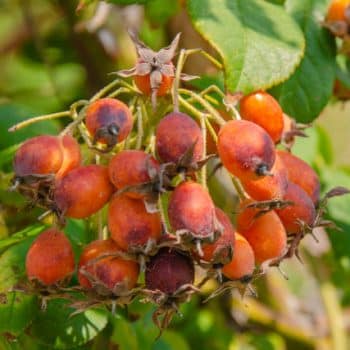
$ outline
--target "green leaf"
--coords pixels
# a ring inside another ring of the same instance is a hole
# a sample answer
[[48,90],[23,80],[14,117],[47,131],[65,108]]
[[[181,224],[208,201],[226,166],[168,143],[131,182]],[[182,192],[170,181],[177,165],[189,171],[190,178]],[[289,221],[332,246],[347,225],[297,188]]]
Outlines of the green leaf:
[[334,41],[331,37],[328,31],[321,26],[320,21],[325,12],[328,0],[286,0],[286,9],[296,20],[304,32],[306,39],[306,48],[305,55],[300,65],[290,79],[272,90],[273,94],[279,101],[285,113],[291,116],[300,122],[309,122],[318,117],[320,113],[327,104],[333,92],[333,83],[335,76],[335,48]]
[[[343,231],[329,230],[329,235],[333,248],[335,256],[339,259],[343,257],[350,257],[350,249],[349,251],[350,243],[350,195],[346,195],[339,197],[335,197],[329,200],[327,207],[328,209],[328,218],[336,223]],[[321,180],[325,187],[325,192],[337,186],[341,186],[350,188],[350,178],[348,174],[338,169],[327,168],[323,168],[321,174]]]
[[13,234],[9,237],[0,241],[0,252],[12,245],[13,245],[22,241],[30,237],[36,236],[38,234],[45,228],[45,226],[40,224],[36,224],[28,227],[20,231]]
[[178,349],[185,350],[190,350],[190,348],[185,339],[177,332],[176,332],[168,330],[164,331],[161,337],[154,344],[153,350],[180,350]]
[[78,259],[84,246],[91,242],[95,238],[96,232],[92,232],[88,230],[88,226],[86,220],[68,219],[66,227],[65,226],[64,231],[70,240],[72,244],[73,249],[76,259]]
[[303,35],[297,24],[285,11],[282,7],[260,0],[233,0],[229,1],[217,0],[188,0],[187,4],[189,13],[196,30],[217,50],[224,64],[225,74],[225,81],[227,89],[231,91],[241,91],[245,93],[260,89],[266,89],[284,81],[293,73],[302,58],[305,44]]
[[296,138],[295,146],[294,144],[293,149],[293,153],[305,161],[309,164],[319,165],[325,163],[329,165],[333,163],[334,159],[333,147],[329,136],[325,129],[319,126],[315,126],[317,127],[310,128],[305,131],[308,137],[304,138]]
[[337,79],[347,88],[350,89],[350,62],[348,58],[344,55],[338,55],[336,61],[337,59],[336,75]]
[[58,134],[60,128],[58,122],[53,120],[40,122],[35,124],[30,125],[27,127],[15,132],[8,132],[8,129],[15,124],[19,122],[29,118],[35,116],[35,113],[31,110],[25,107],[17,105],[7,104],[1,104],[0,107],[0,149],[6,148],[10,146],[18,144],[27,139],[31,137],[36,136],[42,134]]
[[47,306],[47,309],[38,312],[38,316],[33,323],[30,329],[32,335],[41,343],[52,346],[55,349],[65,349],[84,344],[91,340],[106,327],[108,320],[108,316],[106,310],[96,309],[90,309],[82,313],[72,316],[71,315],[75,310],[69,307],[67,301],[60,299],[50,300]]
[[7,299],[5,303],[0,303],[0,333],[9,333],[12,335],[17,335],[21,333],[29,324],[35,317],[38,306],[37,302],[35,297],[16,292],[11,292],[6,295],[6,299]]
[[178,1],[170,0],[148,0],[145,7],[145,11],[147,16],[151,22],[156,24],[163,25],[173,16],[179,11],[180,7]]
[[17,244],[12,246],[5,251],[0,257],[0,292],[6,292],[23,278],[25,274],[25,258],[28,250],[31,244],[35,237],[30,237]]
[[118,316],[113,318],[113,333],[111,337],[111,341],[118,346],[118,350],[138,350],[139,346],[136,333],[131,323],[123,318]]

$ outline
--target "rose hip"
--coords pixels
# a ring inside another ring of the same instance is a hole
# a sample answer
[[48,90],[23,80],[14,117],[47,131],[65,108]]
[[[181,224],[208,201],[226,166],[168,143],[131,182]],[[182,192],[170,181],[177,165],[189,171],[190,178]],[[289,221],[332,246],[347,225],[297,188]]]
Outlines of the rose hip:
[[106,167],[98,165],[89,165],[76,168],[71,171],[57,183],[54,195],[55,204],[59,212],[68,217],[77,218],[85,218],[90,216],[102,208],[109,200],[114,190],[112,185],[109,180],[108,171]]
[[[159,164],[153,157],[142,151],[134,150],[124,150],[115,155],[111,160],[109,164],[109,172],[110,180],[118,190],[122,189],[129,186],[133,186],[143,184],[151,181],[150,172],[155,172],[156,174],[159,170]],[[133,198],[142,198],[144,195],[135,191],[129,191],[124,193]]]
[[282,222],[285,228],[288,233],[299,233],[301,230],[301,223],[312,226],[316,217],[316,213],[314,205],[311,199],[305,191],[300,187],[290,182],[285,196],[284,200],[293,202],[295,204],[285,207],[287,208],[275,210],[276,211]]
[[110,254],[118,254],[119,248],[115,242],[111,239],[105,240],[97,240],[92,242],[85,247],[80,257],[78,272],[78,277],[80,285],[88,289],[94,287],[88,277],[90,277],[94,280],[101,283],[110,290],[114,289],[116,285],[120,284],[129,291],[131,289],[136,285],[139,272],[139,268],[137,263],[130,260],[125,260],[116,256],[107,256]]
[[218,152],[221,160],[230,173],[241,179],[249,180],[255,180],[262,176],[269,174],[275,162],[275,153],[274,144],[272,140],[265,130],[252,122],[243,120],[232,120],[221,127],[218,137]]
[[177,163],[192,146],[194,145],[192,162],[197,162],[202,158],[203,148],[203,139],[201,130],[195,121],[185,114],[178,112],[172,112],[163,118],[158,125],[156,132],[156,148],[159,158],[164,162],[172,162]]
[[161,235],[162,229],[161,221],[159,213],[147,213],[143,200],[131,198],[124,194],[113,197],[109,204],[108,219],[108,226],[111,233],[111,236],[120,248],[125,251],[132,251],[144,247],[150,239],[157,241]]
[[235,236],[235,232],[232,224],[229,218],[224,211],[218,208],[215,208],[216,217],[219,222],[223,227],[223,231],[218,239],[214,243],[210,244],[203,244],[202,249],[203,253],[202,260],[216,264],[226,264],[231,261],[234,251]]
[[286,170],[289,181],[299,186],[309,195],[315,205],[318,202],[320,194],[320,183],[318,175],[316,173],[306,162],[299,158],[288,152],[279,150],[277,152],[278,158],[280,158],[283,163]]
[[170,295],[174,293],[181,287],[188,284],[192,284],[194,280],[194,268],[193,263],[189,256],[182,252],[173,249],[163,248],[154,256],[153,256],[146,266],[145,279],[147,288],[151,290],[159,290],[162,292]]
[[206,239],[212,237],[215,230],[214,224],[215,222],[215,207],[209,194],[200,184],[189,181],[182,183],[176,187],[170,198],[168,210],[169,220],[171,225],[174,230],[187,230],[192,234],[193,238],[200,239]]
[[252,248],[248,242],[243,236],[236,232],[235,237],[235,248],[234,255],[230,263],[226,264],[222,269],[222,273],[228,278],[233,280],[240,279],[251,276],[254,270],[255,266],[255,262],[254,253]]
[[31,246],[26,256],[26,269],[27,275],[30,280],[37,280],[47,286],[55,284],[69,278],[73,274],[75,266],[73,250],[70,242],[64,233],[54,228],[50,228],[41,233],[35,240]]
[[132,115],[127,105],[117,99],[109,98],[103,98],[90,104],[86,111],[86,127],[96,142],[98,142],[112,146],[124,140],[129,134],[132,128],[133,120]]

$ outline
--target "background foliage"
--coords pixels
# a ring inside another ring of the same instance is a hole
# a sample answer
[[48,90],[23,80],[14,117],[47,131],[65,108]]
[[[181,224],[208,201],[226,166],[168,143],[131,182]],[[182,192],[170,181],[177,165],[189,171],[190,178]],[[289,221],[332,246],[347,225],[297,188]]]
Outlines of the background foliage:
[[[18,121],[37,115],[66,109],[74,101],[89,96],[110,81],[109,72],[129,67],[134,63],[135,53],[126,31],[126,27],[137,27],[143,40],[155,49],[167,44],[177,31],[183,31],[180,46],[188,48],[203,47],[224,63],[224,76],[199,56],[191,57],[186,67],[186,72],[205,76],[193,85],[203,88],[213,82],[229,91],[251,92],[257,89],[269,89],[280,102],[285,112],[300,122],[315,122],[315,127],[307,132],[309,137],[298,141],[294,152],[313,165],[321,177],[323,192],[337,185],[350,186],[349,141],[350,123],[349,104],[337,101],[332,95],[335,78],[350,88],[349,62],[341,55],[336,56],[336,40],[321,26],[328,4],[328,0],[177,0],[111,0],[109,4],[88,0],[78,2],[73,0],[1,0],[0,5],[0,279],[0,329],[0,349],[119,349],[123,350],[152,349],[160,350],[185,349],[260,349],[264,350],[295,349],[348,349],[350,320],[350,197],[335,198],[329,205],[328,215],[342,230],[317,231],[319,243],[306,239],[303,248],[304,266],[294,259],[282,265],[289,278],[288,282],[275,270],[257,283],[258,297],[242,299],[234,293],[205,304],[198,297],[182,308],[183,317],[177,317],[161,338],[155,341],[158,331],[151,321],[153,306],[136,303],[127,310],[119,310],[114,316],[102,309],[91,309],[77,316],[69,317],[71,310],[63,300],[50,301],[46,311],[41,310],[35,297],[6,291],[24,276],[24,259],[31,242],[44,226],[36,221],[40,210],[28,210],[22,197],[7,191],[12,174],[11,159],[20,142],[34,135],[45,133],[56,134],[65,122],[49,121],[33,125],[16,133],[8,134],[7,129]],[[66,231],[78,256],[82,246],[94,238],[94,226],[78,220],[70,220]],[[217,192],[220,175],[210,185],[214,197],[233,212],[236,200],[226,195],[233,190],[225,185],[225,194]],[[208,294],[213,286],[209,284],[205,290]]]

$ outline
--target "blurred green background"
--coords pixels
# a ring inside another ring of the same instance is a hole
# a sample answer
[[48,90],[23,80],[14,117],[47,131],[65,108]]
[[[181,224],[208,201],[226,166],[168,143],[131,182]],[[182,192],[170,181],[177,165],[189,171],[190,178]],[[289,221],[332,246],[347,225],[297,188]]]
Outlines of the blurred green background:
[[[68,336],[77,325],[67,324],[68,315],[57,305],[52,305],[56,318],[47,321],[39,311],[24,303],[14,311],[21,317],[23,313],[33,315],[29,320],[16,325],[14,332],[7,332],[7,322],[15,322],[16,316],[0,306],[0,349],[50,349],[54,348],[133,350],[141,349],[174,350],[201,349],[205,350],[236,349],[282,350],[287,349],[325,349],[350,350],[350,198],[335,198],[330,204],[328,215],[343,230],[317,230],[318,244],[308,236],[302,246],[303,265],[294,258],[281,265],[289,280],[284,279],[278,270],[273,269],[262,279],[257,282],[258,297],[241,299],[237,293],[228,294],[204,305],[198,296],[182,307],[183,317],[176,317],[170,327],[159,340],[155,341],[157,330],[150,319],[153,306],[136,303],[131,306],[128,314],[101,316],[98,327],[81,341]],[[183,7],[184,0],[153,0],[144,5],[122,6],[104,3],[94,3],[77,12],[78,0],[0,0],[0,238],[9,238],[12,234],[34,224],[40,210],[26,211],[23,198],[7,191],[12,174],[11,162],[16,145],[28,137],[44,133],[57,133],[65,125],[65,120],[38,123],[16,133],[8,133],[7,128],[19,121],[37,115],[65,110],[73,101],[88,98],[113,79],[107,73],[132,66],[136,58],[133,46],[125,28],[133,27],[138,29],[143,40],[156,50],[167,44],[179,30],[183,33],[180,46],[188,48],[202,47],[213,52],[194,30]],[[337,185],[350,186],[350,104],[333,98],[308,132],[309,138],[298,140],[295,152],[314,166],[320,175],[323,192]],[[18,264],[30,240],[9,248],[0,245],[0,293],[9,285],[8,264]],[[203,58],[195,56],[188,61],[186,72],[193,74],[215,74],[212,68]],[[82,222],[72,221],[68,230],[79,248],[91,239]],[[208,283],[203,293],[209,293],[214,286]]]

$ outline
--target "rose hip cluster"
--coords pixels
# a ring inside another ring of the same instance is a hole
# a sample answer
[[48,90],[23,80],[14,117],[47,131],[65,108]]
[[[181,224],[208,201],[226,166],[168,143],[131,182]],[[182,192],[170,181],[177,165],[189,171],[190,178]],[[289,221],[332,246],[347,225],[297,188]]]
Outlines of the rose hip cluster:
[[[70,281],[71,277],[76,271],[81,290],[85,291],[88,300],[110,300],[122,304],[128,303],[138,295],[159,305],[154,318],[164,315],[160,328],[166,326],[178,304],[188,300],[208,278],[217,278],[220,284],[219,291],[239,283],[246,284],[270,266],[277,266],[283,259],[297,254],[300,240],[316,226],[321,225],[320,184],[317,174],[309,165],[288,151],[293,143],[294,137],[303,133],[283,112],[277,101],[266,92],[258,91],[239,100],[240,118],[212,125],[217,135],[203,133],[203,128],[190,116],[176,110],[165,115],[156,124],[152,133],[154,148],[145,146],[138,149],[129,149],[125,146],[133,131],[134,117],[129,107],[118,99],[107,97],[90,102],[84,109],[81,124],[87,131],[91,144],[100,145],[105,152],[99,164],[83,164],[80,147],[76,139],[65,131],[59,136],[42,135],[24,142],[17,151],[14,161],[14,183],[20,192],[36,204],[53,212],[56,217],[56,225],[40,234],[29,249],[26,260],[27,277],[36,285],[59,289]],[[209,159],[205,146],[231,175],[240,198],[240,205],[234,226],[229,215],[214,204],[201,171]],[[79,258],[77,269],[71,244],[62,230],[66,218],[87,219],[100,211],[108,204],[107,225],[109,234],[85,246]],[[150,79],[147,93],[152,94],[152,89],[164,89],[162,75],[168,76],[169,90],[173,80],[174,67],[171,61],[175,51],[151,54],[158,62],[152,76],[144,63],[148,56],[145,47],[136,41],[139,53],[146,55],[129,74],[137,76],[136,83]],[[203,279],[195,285],[195,266]],[[284,151],[278,144],[288,146]]]

